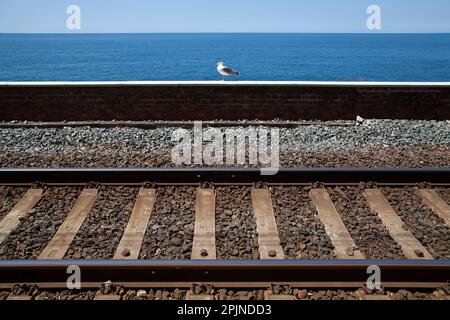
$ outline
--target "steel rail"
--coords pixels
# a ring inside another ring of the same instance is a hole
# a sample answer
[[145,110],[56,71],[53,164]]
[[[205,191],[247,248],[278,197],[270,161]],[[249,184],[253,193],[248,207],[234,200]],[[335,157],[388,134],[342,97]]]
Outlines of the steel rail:
[[356,184],[362,182],[374,182],[385,185],[394,184],[415,184],[422,182],[445,185],[450,184],[450,168],[419,168],[415,169],[409,168],[281,168],[274,174],[268,174],[257,168],[123,168],[63,168],[59,169],[47,168],[1,168],[0,173],[0,184],[7,185],[27,185],[39,182],[43,182],[49,185],[74,185],[95,182],[102,184],[131,185],[139,185],[145,182],[151,182],[163,185],[196,185],[203,182],[211,182],[218,185],[251,185],[256,182],[262,182],[275,185],[284,185],[307,184],[318,182],[329,184]]
[[67,268],[73,265],[79,266],[81,271],[81,282],[82,288],[98,288],[101,283],[108,281],[128,287],[188,287],[193,283],[208,283],[221,287],[239,287],[266,288],[273,283],[289,284],[298,287],[332,287],[347,288],[360,287],[366,283],[368,277],[367,268],[372,265],[380,266],[382,285],[386,288],[436,288],[447,285],[450,278],[450,260],[435,261],[413,260],[392,261],[382,260],[360,260],[346,261],[342,260],[290,261],[231,261],[219,260],[215,261],[145,260],[126,261],[116,260],[94,260],[22,261],[0,261],[0,288],[8,288],[16,284],[35,284],[43,288],[64,288],[68,277]]

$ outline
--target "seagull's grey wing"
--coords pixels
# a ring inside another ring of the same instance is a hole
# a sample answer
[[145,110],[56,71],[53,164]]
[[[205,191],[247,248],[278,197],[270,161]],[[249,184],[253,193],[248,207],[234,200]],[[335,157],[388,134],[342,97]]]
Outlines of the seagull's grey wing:
[[223,71],[229,74],[233,74],[232,75],[236,74],[236,72],[230,68],[228,67],[223,67],[222,70]]

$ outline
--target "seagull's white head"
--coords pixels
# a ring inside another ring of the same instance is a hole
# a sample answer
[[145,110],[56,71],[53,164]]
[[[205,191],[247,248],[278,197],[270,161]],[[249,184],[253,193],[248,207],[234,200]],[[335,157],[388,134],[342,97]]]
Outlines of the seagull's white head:
[[225,63],[222,62],[219,62],[215,65],[217,66],[221,66]]

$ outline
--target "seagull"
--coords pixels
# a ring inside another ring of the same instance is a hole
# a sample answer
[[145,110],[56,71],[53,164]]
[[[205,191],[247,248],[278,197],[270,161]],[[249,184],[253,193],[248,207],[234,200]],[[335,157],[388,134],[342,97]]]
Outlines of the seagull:
[[240,75],[239,72],[237,72],[226,66],[224,66],[223,62],[219,62],[215,65],[217,66],[217,70],[222,76],[222,81],[226,80],[225,79],[225,76],[235,75],[238,76]]

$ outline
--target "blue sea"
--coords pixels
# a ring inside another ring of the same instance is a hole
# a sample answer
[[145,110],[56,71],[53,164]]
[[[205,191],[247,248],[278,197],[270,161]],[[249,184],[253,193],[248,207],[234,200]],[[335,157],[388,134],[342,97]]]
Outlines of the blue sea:
[[241,76],[235,80],[274,80],[363,81],[450,81],[450,34],[0,34],[0,81],[78,81],[175,80],[219,80],[215,65],[219,60],[240,72]]

